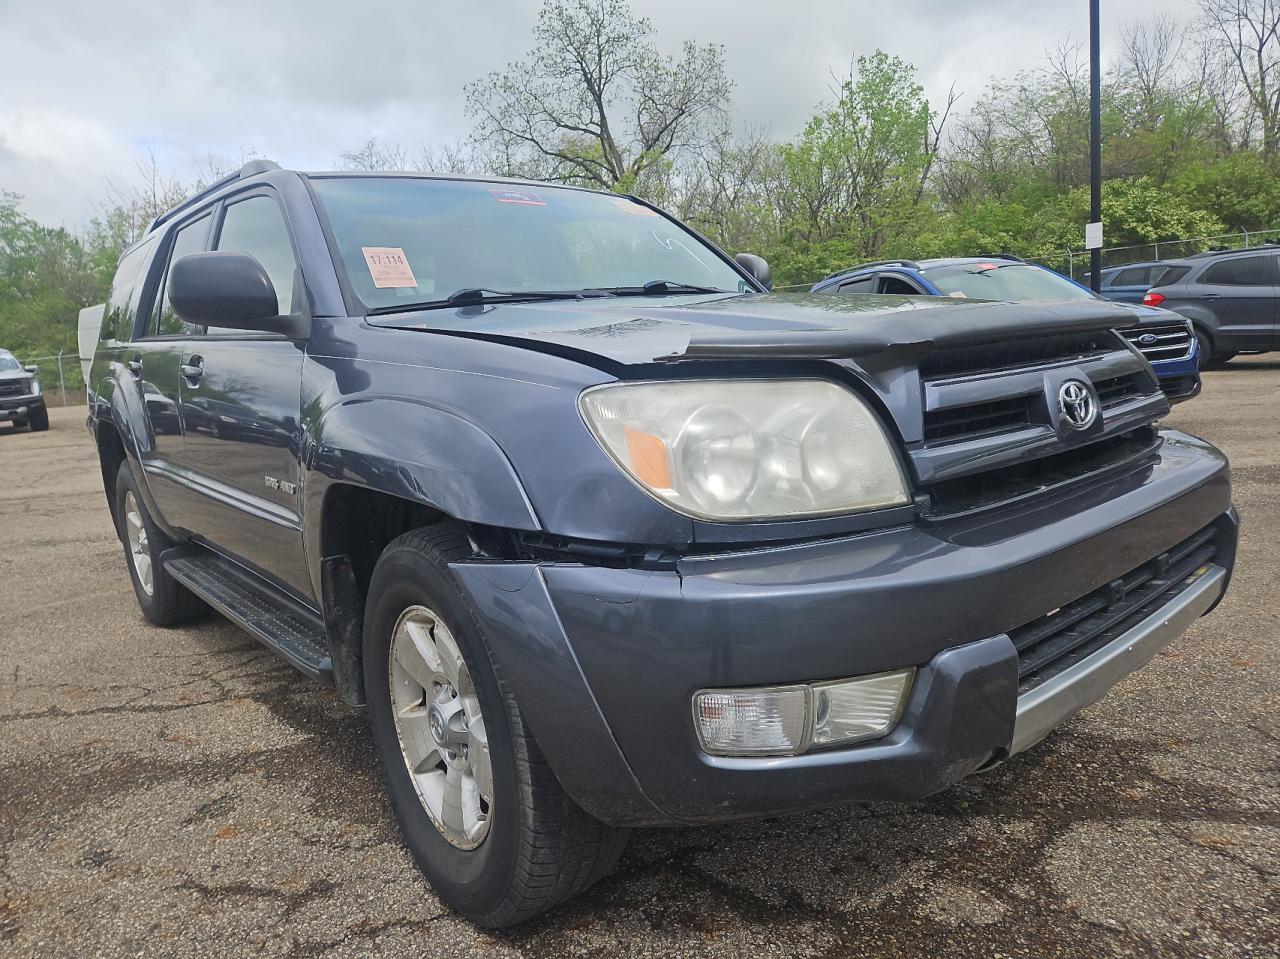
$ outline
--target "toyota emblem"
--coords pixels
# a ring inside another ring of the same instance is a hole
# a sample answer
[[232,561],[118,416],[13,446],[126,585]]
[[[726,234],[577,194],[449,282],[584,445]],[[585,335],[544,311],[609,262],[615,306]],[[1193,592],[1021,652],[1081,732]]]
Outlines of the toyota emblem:
[[1092,425],[1097,415],[1097,405],[1090,387],[1080,380],[1066,380],[1060,387],[1058,393],[1058,401],[1062,419],[1075,430],[1083,430]]

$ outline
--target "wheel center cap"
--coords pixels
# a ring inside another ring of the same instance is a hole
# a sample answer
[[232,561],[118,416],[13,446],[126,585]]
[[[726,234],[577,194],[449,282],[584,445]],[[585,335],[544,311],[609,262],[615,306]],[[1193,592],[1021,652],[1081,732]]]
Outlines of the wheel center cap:
[[438,707],[432,706],[429,712],[429,728],[433,739],[437,745],[444,745],[445,731],[445,722],[442,714]]

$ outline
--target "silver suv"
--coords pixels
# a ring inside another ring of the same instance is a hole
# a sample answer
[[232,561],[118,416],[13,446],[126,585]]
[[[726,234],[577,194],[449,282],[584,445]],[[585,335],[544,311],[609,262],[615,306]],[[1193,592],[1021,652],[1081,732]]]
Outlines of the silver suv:
[[44,398],[37,378],[38,366],[23,366],[9,351],[0,349],[0,422],[7,421],[16,427],[29,426],[32,431],[43,431],[48,429],[48,416]]
[[1173,310],[1187,317],[1192,323],[1200,348],[1202,367],[1221,365],[1240,352],[1267,352],[1280,347],[1280,308],[1277,303],[1277,294],[1280,290],[1280,246],[1270,245],[1244,250],[1216,251],[1168,262],[1168,269],[1142,299],[1145,304]]

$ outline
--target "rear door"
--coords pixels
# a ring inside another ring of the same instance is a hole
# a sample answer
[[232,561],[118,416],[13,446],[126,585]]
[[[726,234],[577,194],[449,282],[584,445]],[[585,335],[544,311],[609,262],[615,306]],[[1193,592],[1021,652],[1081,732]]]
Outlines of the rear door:
[[[154,237],[122,258],[104,314],[102,336],[105,348],[94,361],[108,360],[116,369],[117,389],[127,394],[121,398],[145,476],[141,478],[150,493],[162,524],[171,529],[180,524],[182,491],[171,482],[173,464],[183,453],[181,430],[177,414],[176,378],[178,359],[172,345],[156,337],[151,323],[152,307],[163,269],[157,265],[165,249],[159,237]],[[163,383],[173,385],[171,396],[165,396]]]
[[1280,278],[1280,257],[1274,252],[1261,252],[1251,255],[1218,260],[1210,264],[1193,282],[1190,298],[1201,301],[1218,319],[1215,340],[1221,348],[1234,350],[1271,349],[1276,339],[1277,309],[1276,297]]
[[[308,600],[313,592],[304,566],[300,514],[300,389],[304,348],[281,335],[209,326],[182,342],[178,378],[186,464],[203,495],[204,514],[193,529],[219,550],[250,565]],[[295,310],[295,284],[300,285],[296,254],[285,214],[273,190],[264,187],[235,197],[222,207],[211,249],[249,253],[263,265],[276,290],[280,313],[287,314]]]

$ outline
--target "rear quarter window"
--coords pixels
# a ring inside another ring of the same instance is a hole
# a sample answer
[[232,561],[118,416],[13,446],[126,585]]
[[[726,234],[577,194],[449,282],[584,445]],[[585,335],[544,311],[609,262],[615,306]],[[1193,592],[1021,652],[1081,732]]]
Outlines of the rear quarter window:
[[1192,268],[1184,265],[1165,268],[1154,276],[1152,286],[1168,286],[1176,284],[1182,281]]

